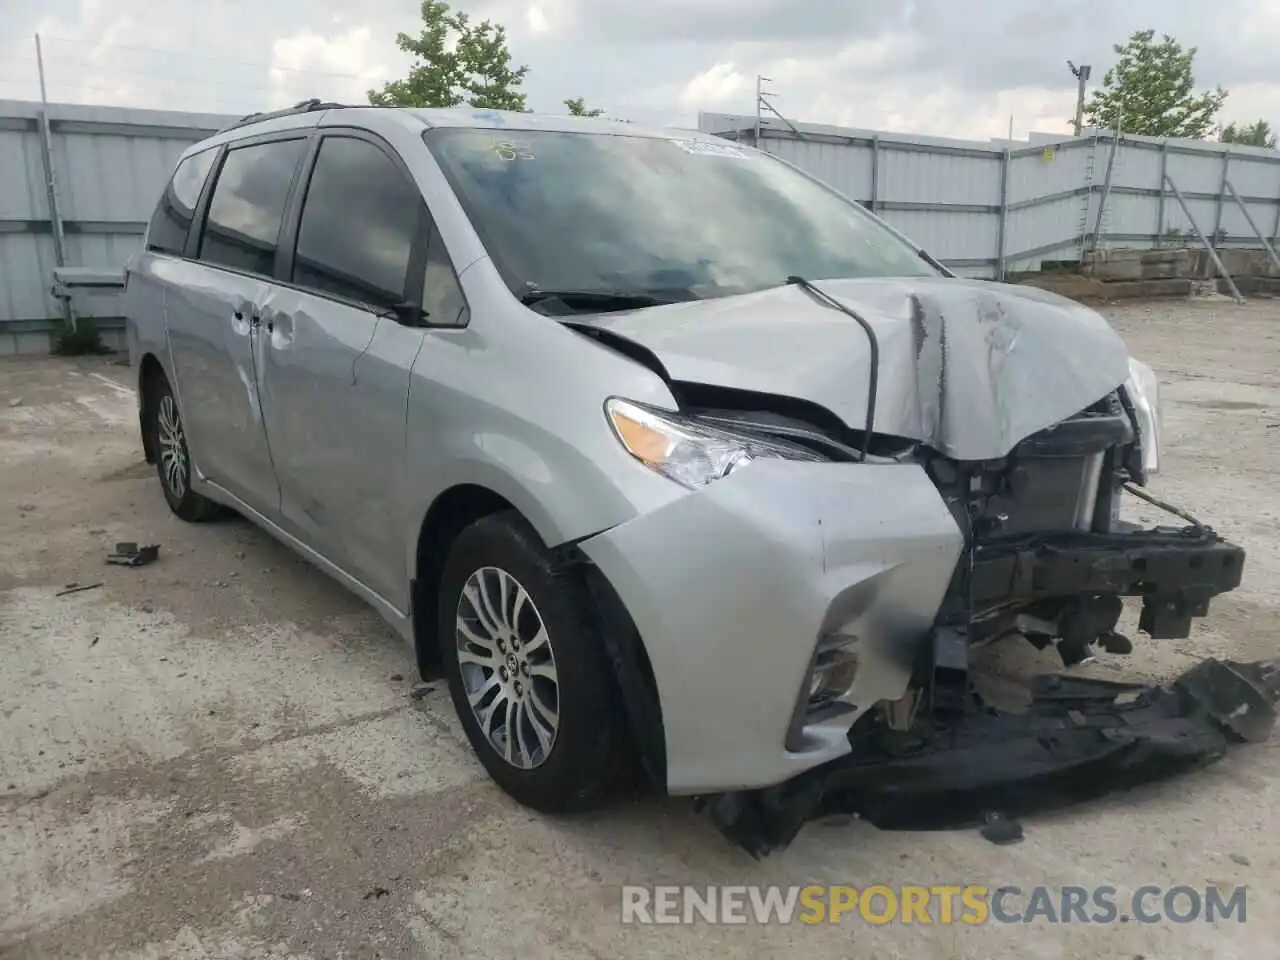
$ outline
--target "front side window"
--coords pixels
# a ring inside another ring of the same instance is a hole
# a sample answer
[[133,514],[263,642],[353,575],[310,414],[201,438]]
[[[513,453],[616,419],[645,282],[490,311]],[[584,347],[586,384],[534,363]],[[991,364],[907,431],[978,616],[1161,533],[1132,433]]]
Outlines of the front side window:
[[210,148],[185,158],[178,165],[153,215],[148,232],[147,249],[179,256],[183,254],[188,231],[194,215],[194,210],[217,152],[217,148]]
[[391,158],[372,142],[349,137],[329,137],[322,141],[307,191],[299,227],[292,282],[374,306],[392,306],[405,300],[410,259],[419,228],[421,198],[416,187],[404,176]]
[[778,160],[728,143],[603,134],[511,130],[437,129],[425,138],[505,281],[516,295],[553,290],[664,294],[679,298],[723,296],[778,285],[794,274],[811,279],[930,276],[939,274],[917,251],[858,207]]
[[264,143],[232,149],[227,153],[215,185],[200,246],[199,258],[204,261],[266,276],[272,275],[285,206],[296,169],[305,151],[306,142],[302,138]]

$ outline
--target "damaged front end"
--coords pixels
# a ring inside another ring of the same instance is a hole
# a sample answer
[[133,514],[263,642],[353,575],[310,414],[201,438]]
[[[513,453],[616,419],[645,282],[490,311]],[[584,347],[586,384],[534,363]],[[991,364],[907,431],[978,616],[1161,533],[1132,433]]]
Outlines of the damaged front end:
[[[792,471],[813,507],[820,573],[796,579],[805,588],[767,605],[745,599],[753,637],[799,637],[807,622],[774,616],[775,608],[801,602],[821,610],[824,619],[786,729],[783,754],[764,771],[799,767],[792,777],[764,780],[758,763],[742,789],[712,787],[696,791],[723,832],[757,856],[790,842],[805,821],[829,811],[854,812],[884,827],[937,827],[979,821],[988,813],[1011,814],[1216,759],[1231,741],[1265,738],[1272,722],[1278,675],[1270,666],[1206,662],[1168,686],[1117,685],[1065,676],[1036,679],[1016,710],[997,707],[970,666],[973,649],[1013,636],[1055,649],[1067,669],[1104,652],[1127,654],[1133,645],[1118,629],[1126,597],[1141,603],[1138,629],[1156,640],[1184,638],[1215,597],[1240,585],[1245,553],[1193,517],[1151,497],[1143,488],[1159,466],[1160,420],[1156,378],[1094,310],[1031,288],[939,277],[811,282],[792,276],[786,286],[746,295],[580,319],[577,328],[649,366],[666,381],[688,428],[762,437],[849,466],[847,487],[819,472]],[[699,742],[667,786],[730,783],[743,772],[707,744],[741,747],[749,737],[705,722],[673,656],[662,710],[681,710],[671,729],[697,729]],[[739,505],[742,524],[764,514],[766,532],[802,530],[796,503],[753,502],[748,494],[792,496],[793,491],[762,476],[712,495]],[[1121,500],[1129,494],[1171,512],[1179,524],[1142,528],[1121,519]],[[653,545],[638,532],[620,531],[596,548],[621,576],[629,570],[623,552]],[[815,558],[777,537],[761,539],[791,571]],[[773,702],[744,725],[771,737],[777,725]],[[788,647],[779,641],[750,647],[754,661]],[[765,681],[756,672],[739,698],[760,697]],[[639,633],[662,632],[664,621],[650,612]],[[645,555],[648,577],[665,577],[659,557]],[[776,588],[772,581],[748,581],[758,593]],[[708,597],[693,597],[695,611],[712,609]],[[716,542],[729,539],[734,528],[718,526]]]
[[[1214,761],[1233,743],[1267,738],[1280,692],[1280,666],[1206,660],[1168,685],[1115,683],[1062,675],[1044,675],[1030,682],[1024,706],[1002,710],[983,696],[981,679],[970,666],[973,648],[1009,637],[1022,637],[1041,649],[1054,646],[1067,668],[1089,659],[1098,651],[1127,654],[1132,643],[1117,630],[1125,597],[1141,600],[1138,628],[1155,640],[1186,638],[1194,618],[1207,615],[1210,599],[1240,585],[1245,553],[1201,523],[1139,489],[1156,466],[1155,411],[1131,381],[1076,416],[1028,438],[998,461],[961,462],[917,446],[908,455],[923,466],[964,532],[966,544],[905,698],[864,715],[849,731],[850,754],[771,788],[703,797],[706,808],[724,834],[757,857],[790,843],[807,820],[833,813],[853,813],[885,829],[929,829],[980,824],[994,813],[1007,817],[1070,802]],[[1144,529],[1120,520],[1120,501],[1126,491],[1180,516],[1185,524]]]

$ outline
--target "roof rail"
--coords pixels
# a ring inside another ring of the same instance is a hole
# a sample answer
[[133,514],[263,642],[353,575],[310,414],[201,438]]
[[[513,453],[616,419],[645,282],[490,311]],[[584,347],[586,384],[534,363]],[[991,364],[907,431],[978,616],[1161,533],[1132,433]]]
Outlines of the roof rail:
[[291,107],[267,112],[257,112],[248,114],[219,131],[231,130],[245,125],[279,117],[323,110],[347,108],[351,105],[334,102],[322,101],[316,97],[306,100],[300,101]]

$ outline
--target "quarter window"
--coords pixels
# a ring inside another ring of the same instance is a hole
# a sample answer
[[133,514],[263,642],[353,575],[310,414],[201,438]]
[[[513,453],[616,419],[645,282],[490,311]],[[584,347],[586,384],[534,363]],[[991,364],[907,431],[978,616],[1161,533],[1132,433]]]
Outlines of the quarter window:
[[305,148],[305,140],[294,139],[264,143],[233,149],[226,154],[210,203],[199,254],[201,260],[267,276],[272,275],[284,211],[294,174]]
[[216,148],[210,148],[187,157],[179,163],[152,217],[148,233],[147,249],[179,256],[183,254],[188,232],[194,215],[194,209],[217,152]]
[[466,302],[457,277],[438,229],[433,229],[427,255],[422,305],[428,321],[434,325],[466,326],[469,319]]
[[348,137],[329,137],[322,141],[307,192],[299,227],[292,282],[374,306],[390,306],[404,301],[412,249],[419,234],[420,215],[423,202],[417,189],[383,150],[369,141]]

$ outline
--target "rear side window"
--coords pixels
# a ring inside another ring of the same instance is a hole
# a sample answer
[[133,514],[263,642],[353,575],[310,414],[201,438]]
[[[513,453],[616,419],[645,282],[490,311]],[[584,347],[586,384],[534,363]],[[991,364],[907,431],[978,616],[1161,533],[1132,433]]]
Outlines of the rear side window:
[[337,136],[323,139],[310,180],[299,225],[292,280],[297,284],[376,306],[390,306],[405,300],[410,259],[419,229],[419,217],[423,202],[417,189],[385,152],[366,140]]
[[273,272],[283,214],[294,174],[305,150],[306,140],[295,139],[263,143],[234,149],[227,153],[216,182],[206,219],[199,255],[201,260],[249,272],[270,276]]
[[179,256],[183,254],[188,231],[194,215],[194,209],[217,152],[216,148],[211,148],[187,157],[179,163],[152,217],[149,228],[147,249]]

